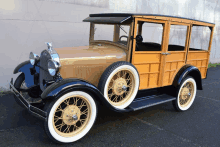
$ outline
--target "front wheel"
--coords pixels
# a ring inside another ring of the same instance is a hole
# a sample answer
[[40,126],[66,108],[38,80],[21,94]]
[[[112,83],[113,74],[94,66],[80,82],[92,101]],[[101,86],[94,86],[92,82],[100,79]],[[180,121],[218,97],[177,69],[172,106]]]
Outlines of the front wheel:
[[69,143],[74,142],[80,139],[87,134],[92,127],[95,121],[97,113],[97,109],[96,104],[94,100],[91,96],[91,95],[85,92],[81,91],[74,91],[65,94],[51,102],[45,109],[46,113],[47,111],[48,116],[47,120],[45,122],[45,130],[48,136],[53,140],[60,143]]
[[122,110],[129,106],[135,98],[136,95],[138,91],[139,85],[139,75],[137,69],[130,63],[122,61],[118,62],[116,62],[109,66],[103,73],[100,79],[100,81],[98,87],[103,94],[106,100],[114,107]]
[[193,103],[196,96],[197,86],[195,81],[193,77],[189,76],[183,80],[178,88],[177,93],[177,99],[174,101],[173,102],[174,108],[178,111],[185,111],[189,109]]

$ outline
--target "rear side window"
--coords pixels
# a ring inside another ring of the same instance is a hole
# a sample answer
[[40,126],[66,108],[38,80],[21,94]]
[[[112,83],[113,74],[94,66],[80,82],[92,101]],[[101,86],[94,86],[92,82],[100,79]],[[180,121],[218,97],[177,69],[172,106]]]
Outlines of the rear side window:
[[209,27],[203,26],[193,26],[192,28],[191,35],[190,46],[189,50],[192,51],[202,51],[206,50],[207,52],[209,45],[211,30],[210,31]]
[[181,25],[171,25],[170,27],[169,42],[168,51],[183,51],[185,48],[186,39],[187,35],[187,26]]

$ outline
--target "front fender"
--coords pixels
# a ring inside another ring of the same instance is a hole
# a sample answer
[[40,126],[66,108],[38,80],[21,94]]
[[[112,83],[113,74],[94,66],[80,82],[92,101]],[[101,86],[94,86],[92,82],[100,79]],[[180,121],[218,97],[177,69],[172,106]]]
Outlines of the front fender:
[[[25,77],[25,82],[27,87],[33,86],[34,84],[34,75],[31,75],[30,68],[33,68],[33,64],[32,66],[29,60],[28,60],[26,61],[25,61],[21,63],[14,69],[13,73],[15,74],[19,72],[20,72],[24,73]],[[39,73],[39,67],[35,66],[36,72]]]
[[190,65],[186,64],[188,65],[183,66],[179,71],[174,79],[173,84],[175,87],[179,86],[182,80],[187,76],[192,76],[195,80],[197,85],[197,89],[202,90],[202,79],[201,74],[198,68],[194,66]]
[[121,110],[114,107],[110,104],[109,103],[105,98],[101,92],[93,85],[86,81],[79,79],[73,78],[69,78],[71,79],[63,79],[58,82],[54,83],[45,89],[41,95],[42,100],[43,99],[50,98],[58,98],[64,94],[71,91],[79,91],[77,90],[88,92],[92,94],[94,99],[102,104],[106,106],[112,110],[118,112],[128,112],[132,110],[128,109]]

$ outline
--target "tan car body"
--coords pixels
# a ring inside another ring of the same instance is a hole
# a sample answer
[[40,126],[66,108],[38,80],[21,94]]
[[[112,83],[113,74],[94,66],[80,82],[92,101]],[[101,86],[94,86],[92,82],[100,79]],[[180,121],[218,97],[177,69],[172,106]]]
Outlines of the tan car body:
[[126,52],[122,49],[118,47],[113,45],[102,44],[99,47],[100,43],[96,45],[95,45],[75,47],[55,48],[55,49],[59,55],[61,64],[60,73],[63,79],[70,78],[77,78],[85,80],[93,84],[93,85],[98,86],[98,83],[101,76],[105,69],[111,64],[118,61],[126,61]]

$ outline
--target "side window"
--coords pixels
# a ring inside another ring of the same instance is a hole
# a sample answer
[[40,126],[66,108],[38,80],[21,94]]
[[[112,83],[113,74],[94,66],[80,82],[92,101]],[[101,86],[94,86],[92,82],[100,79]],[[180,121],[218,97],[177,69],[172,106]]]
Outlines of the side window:
[[[143,24],[142,27],[141,35],[143,39],[143,41],[141,42],[136,41],[136,51],[161,51],[162,38],[163,32],[163,25],[161,24],[155,23],[151,23],[140,21],[139,20],[138,25],[141,30],[141,24]],[[136,33],[140,35],[138,32]]]
[[210,31],[209,27],[201,26],[194,26],[192,27],[191,36],[190,46],[189,50],[192,51],[201,51],[208,50],[210,38],[211,30]]
[[187,26],[179,25],[171,25],[170,27],[169,42],[168,51],[183,51],[185,48],[186,39],[187,35]]

